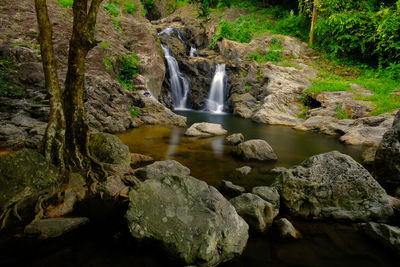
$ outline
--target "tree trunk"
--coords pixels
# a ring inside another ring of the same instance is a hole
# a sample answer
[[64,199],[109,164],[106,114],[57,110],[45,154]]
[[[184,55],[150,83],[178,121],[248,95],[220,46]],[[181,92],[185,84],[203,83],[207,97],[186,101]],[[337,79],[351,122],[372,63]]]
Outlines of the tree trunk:
[[66,151],[67,163],[71,169],[81,169],[85,168],[88,161],[88,144],[90,132],[88,121],[83,101],[85,84],[85,59],[89,51],[99,43],[94,40],[94,30],[99,6],[102,0],[92,0],[89,11],[88,10],[88,0],[75,0],[73,4],[73,13],[74,19],[72,36],[70,42],[69,50],[68,69],[65,85],[64,98],[64,112],[66,120]]
[[46,2],[46,0],[35,0],[35,6],[39,30],[39,40],[44,73],[45,77],[45,85],[50,97],[50,109],[49,120],[42,143],[42,151],[47,160],[64,170],[64,159],[65,129],[65,121],[57,72],[57,68],[52,41],[52,27],[49,20]]
[[318,14],[318,10],[319,0],[314,0],[313,9],[312,19],[310,33],[310,37],[309,44],[312,45],[315,39],[315,34],[314,30],[315,24],[317,20]]

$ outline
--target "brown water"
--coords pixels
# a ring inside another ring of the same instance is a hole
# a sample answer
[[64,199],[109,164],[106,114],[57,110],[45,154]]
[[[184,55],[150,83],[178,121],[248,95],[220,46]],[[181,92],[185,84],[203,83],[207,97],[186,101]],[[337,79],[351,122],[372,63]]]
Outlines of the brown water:
[[[243,184],[249,189],[254,186],[273,183],[274,176],[267,172],[275,166],[292,166],[315,154],[335,150],[348,154],[359,160],[363,147],[345,146],[332,137],[317,134],[295,131],[290,128],[255,124],[250,121],[227,115],[213,115],[196,112],[179,112],[188,116],[188,125],[198,121],[220,122],[230,133],[242,132],[246,139],[260,138],[270,143],[280,159],[275,163],[243,162],[234,158],[230,154],[231,147],[223,145],[223,137],[207,138],[207,139],[183,137],[185,129],[172,127],[142,127],[118,136],[130,147],[132,152],[148,154],[159,160],[174,159],[189,167],[192,171],[192,175],[218,186],[221,179],[229,179],[238,184]],[[128,231],[124,217],[127,203],[117,203],[117,209],[108,202],[90,200],[77,206],[74,216],[89,216],[91,223],[58,239],[39,241],[0,232],[0,266],[148,266],[152,267],[165,266],[184,266],[171,259],[153,244],[139,243],[132,238]],[[294,225],[303,234],[300,240],[289,240],[280,238],[273,229],[263,235],[251,233],[246,249],[240,257],[220,265],[249,267],[270,266],[349,266],[353,267],[382,266],[397,266],[400,258],[384,247],[360,233],[355,225],[327,222],[304,221],[290,218]],[[245,177],[238,176],[233,169],[247,164],[253,167],[252,173]]]
[[[131,152],[141,153],[152,156],[156,160],[172,159],[178,161],[190,169],[194,177],[201,179],[217,187],[223,179],[228,179],[249,189],[254,186],[261,185],[270,185],[273,181],[274,175],[270,173],[271,169],[279,166],[288,167],[298,164],[313,155],[334,150],[347,154],[358,160],[363,150],[362,146],[346,146],[339,142],[336,137],[294,130],[288,127],[270,126],[255,123],[251,121],[233,116],[229,114],[219,115],[194,111],[181,111],[177,113],[187,116],[189,127],[192,123],[205,121],[223,124],[224,128],[228,130],[229,134],[242,132],[246,140],[253,139],[264,139],[271,145],[278,157],[278,162],[245,162],[231,156],[232,146],[224,145],[224,136],[208,138],[184,137],[185,128],[152,126],[146,126],[131,130],[123,134],[118,135],[125,144],[129,146]],[[238,174],[235,169],[246,165],[254,168],[248,176],[244,177]]]

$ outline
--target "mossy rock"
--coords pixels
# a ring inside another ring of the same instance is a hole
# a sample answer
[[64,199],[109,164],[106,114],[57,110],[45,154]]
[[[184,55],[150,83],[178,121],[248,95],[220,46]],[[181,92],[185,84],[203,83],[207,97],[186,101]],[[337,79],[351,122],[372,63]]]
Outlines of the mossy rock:
[[31,149],[24,149],[19,151],[0,157],[0,207],[3,207],[6,202],[16,195],[21,192],[27,187],[37,190],[41,190],[57,183],[60,179],[60,175],[58,170],[55,166],[48,162],[44,156],[36,151]]
[[91,135],[89,145],[89,149],[92,156],[97,160],[104,163],[111,164],[126,166],[129,166],[131,159],[131,154],[128,147],[122,143],[120,139],[114,135],[105,133],[95,133]]

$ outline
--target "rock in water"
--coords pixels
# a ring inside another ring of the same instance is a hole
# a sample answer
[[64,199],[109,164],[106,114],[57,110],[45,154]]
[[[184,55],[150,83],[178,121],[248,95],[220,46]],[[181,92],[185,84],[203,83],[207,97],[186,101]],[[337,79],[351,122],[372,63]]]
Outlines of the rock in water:
[[241,174],[243,175],[247,175],[251,172],[252,168],[249,166],[244,166],[242,167],[234,169]]
[[229,181],[223,180],[222,183],[221,192],[229,197],[236,197],[245,192],[245,188],[241,186],[233,184],[233,183]]
[[306,160],[299,165],[287,170],[278,176],[274,185],[279,191],[283,205],[287,207],[292,213],[307,217],[311,216],[328,218],[366,221],[375,219],[380,220],[385,220],[394,213],[389,203],[389,198],[385,191],[376,181],[364,167],[348,156],[336,151],[326,153],[314,156]]
[[201,266],[214,266],[221,262],[226,261],[242,253],[246,245],[248,237],[248,225],[236,212],[233,206],[213,187],[208,185],[204,182],[189,176],[179,176],[165,175],[167,176],[149,179],[135,187],[129,194],[130,204],[126,216],[131,234],[135,237],[141,239],[150,239],[160,242],[167,251],[188,264],[195,264]]
[[223,129],[221,125],[220,124],[208,123],[205,122],[201,123],[194,123],[185,133],[186,136],[199,137],[207,137],[214,136],[223,135],[227,134],[227,130]]
[[229,145],[237,145],[243,142],[244,141],[244,137],[243,134],[239,133],[234,134],[230,135],[225,138],[225,143]]
[[396,252],[399,256],[400,254],[400,228],[398,227],[392,226],[385,224],[377,223],[373,222],[369,222],[369,223],[362,224],[361,226],[365,233],[371,237],[372,238],[382,243],[382,244]]
[[396,186],[400,186],[400,111],[398,111],[395,119],[392,128],[384,134],[382,141],[379,146],[376,152],[375,156],[374,171],[377,177],[378,181],[384,184],[392,185]]
[[285,218],[282,218],[278,220],[274,222],[274,223],[279,230],[282,237],[291,237],[296,239],[300,237],[300,234],[295,228],[290,221]]
[[230,201],[235,208],[238,214],[254,229],[260,232],[265,231],[269,225],[271,225],[275,216],[273,206],[272,204],[262,199],[258,196],[250,193],[246,193],[237,197],[230,200]]
[[254,139],[256,140],[249,140],[238,145],[233,149],[232,153],[237,156],[240,157],[245,160],[258,160],[262,161],[267,160],[277,160],[277,157],[275,153],[272,148],[266,141],[258,139]]
[[252,192],[253,194],[257,195],[264,200],[272,204],[274,209],[274,216],[276,216],[279,214],[280,202],[280,196],[276,188],[272,187],[264,186],[253,187]]

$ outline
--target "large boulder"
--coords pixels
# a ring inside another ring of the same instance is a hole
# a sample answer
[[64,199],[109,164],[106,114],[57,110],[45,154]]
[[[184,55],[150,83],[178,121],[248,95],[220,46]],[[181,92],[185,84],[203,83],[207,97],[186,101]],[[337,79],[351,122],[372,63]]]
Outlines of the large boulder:
[[245,142],[241,143],[235,147],[232,151],[233,154],[245,160],[257,160],[261,161],[268,160],[277,160],[277,157],[271,146],[264,140],[258,139],[254,139],[256,140],[249,140]]
[[393,123],[393,127],[384,134],[382,141],[379,146],[376,152],[375,156],[374,171],[377,177],[378,181],[382,183],[391,185],[400,186],[400,111],[398,111]]
[[199,137],[207,137],[214,136],[223,135],[227,134],[227,130],[223,129],[221,125],[219,124],[203,122],[204,123],[197,123],[193,124],[190,128],[189,127],[185,133],[186,136]]
[[91,135],[89,145],[89,150],[92,156],[96,158],[98,161],[110,164],[129,166],[131,159],[131,154],[128,147],[122,143],[120,139],[114,135],[105,133],[95,133]]
[[158,161],[144,167],[136,171],[135,174],[138,177],[144,180],[149,179],[156,179],[168,176],[184,177],[189,176],[190,172],[190,169],[189,169],[178,162],[174,160],[166,160],[164,161]]
[[231,204],[234,206],[238,214],[255,230],[261,232],[266,231],[267,227],[271,225],[275,216],[274,208],[272,204],[262,199],[258,196],[250,193],[245,193],[230,200]]
[[292,213],[306,217],[316,217],[365,221],[372,220],[383,220],[392,215],[393,211],[389,203],[389,198],[385,191],[376,181],[364,167],[348,156],[336,151],[326,153],[314,156],[306,160],[299,165],[285,171],[278,176],[274,185],[278,190],[280,194],[282,203]]
[[[10,200],[18,194],[23,194],[25,198],[33,197],[36,194],[33,192],[45,189],[60,182],[60,177],[58,169],[47,161],[43,155],[34,150],[28,149],[24,149],[13,153],[5,155],[0,157],[0,209]],[[18,206],[22,208],[22,204]]]
[[243,252],[248,238],[248,225],[236,212],[233,206],[213,187],[208,185],[204,182],[186,175],[178,176],[167,175],[149,179],[138,185],[129,193],[130,204],[126,216],[131,234],[137,239],[148,239],[160,242],[167,251],[187,264],[193,264],[201,266],[214,266],[221,262],[226,261]]

